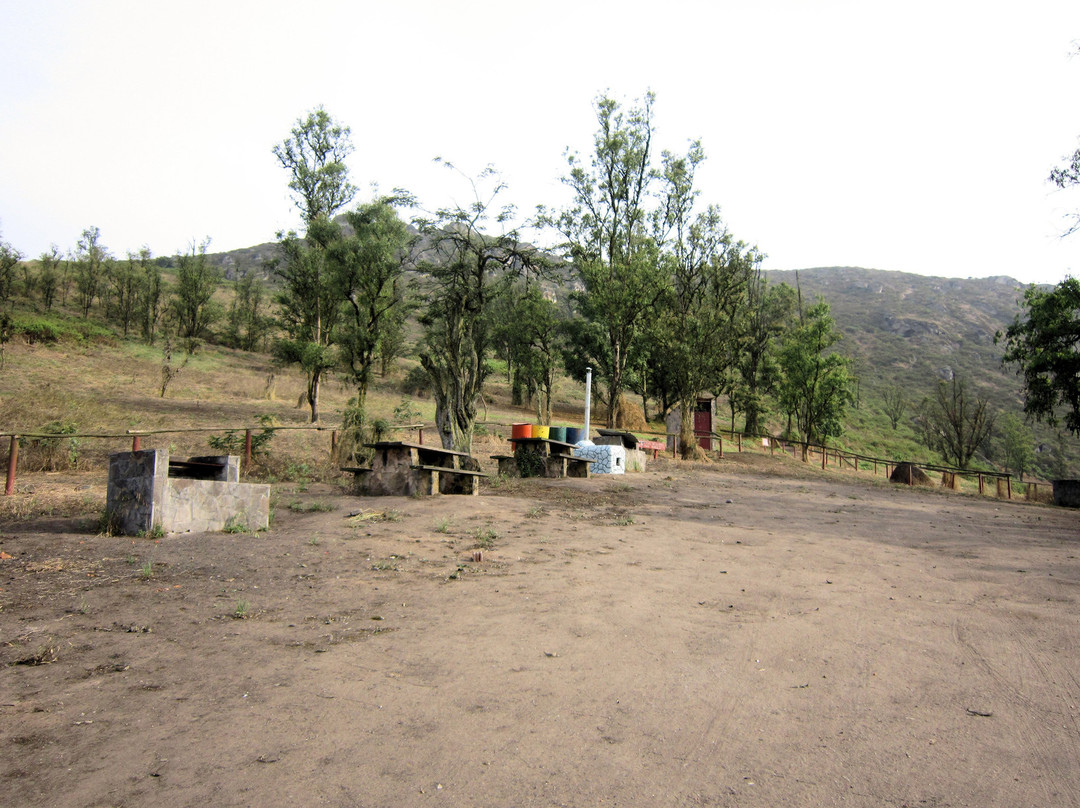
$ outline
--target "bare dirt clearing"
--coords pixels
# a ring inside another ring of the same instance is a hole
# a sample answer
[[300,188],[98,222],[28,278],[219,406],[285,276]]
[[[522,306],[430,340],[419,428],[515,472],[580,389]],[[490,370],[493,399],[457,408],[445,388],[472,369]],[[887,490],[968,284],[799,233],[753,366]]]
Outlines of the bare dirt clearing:
[[267,534],[182,534],[156,540],[98,536],[79,518],[61,516],[2,527],[0,571],[0,770],[4,806],[285,805],[378,806],[717,805],[1080,806],[1080,514],[1073,511],[853,481],[839,475],[774,476],[731,464],[691,470],[678,466],[625,477],[504,483],[476,497],[354,499],[329,486],[276,486],[276,519]]

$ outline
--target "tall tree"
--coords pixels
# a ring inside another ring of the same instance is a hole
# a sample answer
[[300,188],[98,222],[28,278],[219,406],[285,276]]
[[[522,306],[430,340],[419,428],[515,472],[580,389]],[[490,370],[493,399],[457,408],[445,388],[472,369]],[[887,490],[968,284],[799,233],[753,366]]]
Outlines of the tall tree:
[[479,399],[491,369],[487,359],[493,343],[489,309],[495,296],[518,275],[536,270],[541,263],[535,248],[521,242],[517,230],[510,228],[494,236],[490,231],[504,227],[514,219],[514,208],[499,202],[505,187],[489,165],[476,179],[470,179],[473,201],[467,206],[456,205],[437,211],[434,219],[418,221],[423,235],[429,245],[422,267],[431,276],[427,307],[420,319],[426,331],[419,359],[430,380],[436,407],[435,419],[443,448],[470,452]]
[[1062,413],[1066,430],[1080,437],[1080,279],[1069,277],[1048,292],[1031,285],[1025,292],[1021,306],[1023,310],[1005,332],[1005,351],[1001,362],[1017,364],[1017,374],[1022,376],[1024,391],[1024,412],[1038,420],[1046,420],[1052,427],[1058,424],[1058,414]]
[[98,227],[92,226],[83,232],[77,243],[75,258],[76,284],[81,312],[84,318],[88,317],[90,309],[99,294],[104,274],[104,263],[108,253],[100,241],[100,231]]
[[111,265],[107,280],[110,287],[113,306],[113,319],[120,323],[124,336],[128,336],[129,330],[136,317],[138,302],[139,272],[137,254],[128,252],[126,264],[117,260]]
[[834,327],[827,302],[820,299],[806,311],[801,323],[786,336],[779,357],[783,375],[780,390],[781,405],[794,416],[803,441],[803,460],[807,458],[809,443],[824,442],[829,438],[843,433],[843,423],[847,407],[853,403],[852,381],[848,370],[849,360],[830,350],[841,337]]
[[1005,471],[1018,474],[1020,482],[1024,480],[1024,474],[1032,468],[1034,461],[1034,439],[1031,429],[1027,426],[1013,413],[1009,412],[1002,417],[999,423],[999,431],[1001,446],[1001,453],[1004,459]]
[[136,260],[138,269],[137,312],[142,338],[148,344],[154,344],[157,327],[161,314],[163,291],[161,270],[157,262],[153,261],[151,251],[145,246],[139,250]]
[[744,415],[743,431],[752,437],[765,432],[764,420],[767,413],[766,396],[774,391],[781,378],[781,372],[778,359],[778,340],[789,324],[795,308],[795,290],[786,284],[770,285],[763,274],[757,261],[742,261],[745,273],[745,304],[740,309],[742,315],[738,324],[739,333],[737,359],[738,379],[734,397]]
[[208,238],[198,246],[191,244],[190,252],[177,256],[177,285],[173,291],[172,310],[177,323],[178,333],[189,356],[195,352],[201,339],[205,337],[210,327],[220,316],[220,308],[212,299],[220,280],[220,272],[207,261],[206,254],[209,242]]
[[967,469],[975,455],[991,435],[994,424],[994,417],[986,400],[977,396],[973,400],[959,376],[954,374],[949,382],[939,381],[933,396],[922,403],[919,419],[921,437],[928,448],[941,454],[946,460],[963,469]]
[[37,286],[45,310],[50,311],[55,301],[60,281],[59,269],[61,261],[61,257],[58,246],[52,243],[49,250],[41,253],[39,257],[39,272]]
[[587,166],[576,153],[567,153],[569,173],[563,180],[574,194],[573,206],[544,222],[555,225],[567,239],[570,255],[581,277],[586,292],[579,299],[583,316],[602,325],[608,345],[607,361],[598,369],[608,389],[609,408],[608,425],[613,427],[634,341],[663,291],[665,278],[655,240],[650,232],[651,216],[649,193],[654,174],[651,164],[653,94],[648,93],[640,104],[625,111],[617,101],[603,95],[595,102],[598,127]]
[[345,159],[353,151],[350,128],[338,123],[320,106],[295,123],[290,136],[273,148],[273,152],[290,176],[289,184],[296,206],[300,210],[306,231],[303,238],[292,232],[278,232],[281,258],[277,271],[282,283],[278,299],[282,313],[282,325],[288,336],[276,344],[275,351],[279,359],[300,364],[307,378],[306,395],[313,423],[319,420],[319,393],[322,375],[333,367],[335,359],[330,349],[332,332],[341,306],[327,264],[327,248],[339,232],[330,219],[355,196],[356,189],[349,180]]
[[369,386],[383,333],[392,322],[393,312],[404,304],[398,288],[408,261],[411,238],[406,224],[399,218],[388,198],[358,207],[344,214],[345,224],[352,234],[340,236],[330,247],[330,264],[338,294],[343,301],[343,310],[333,340],[338,345],[341,363],[357,391],[357,408],[363,416]]

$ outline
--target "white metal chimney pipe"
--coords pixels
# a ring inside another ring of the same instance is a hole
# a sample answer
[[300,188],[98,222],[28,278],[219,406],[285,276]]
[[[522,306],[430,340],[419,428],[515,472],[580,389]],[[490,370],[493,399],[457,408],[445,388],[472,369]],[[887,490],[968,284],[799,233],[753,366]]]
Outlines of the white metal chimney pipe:
[[591,387],[592,371],[591,367],[586,367],[585,395],[584,439],[589,440],[590,432],[591,400]]

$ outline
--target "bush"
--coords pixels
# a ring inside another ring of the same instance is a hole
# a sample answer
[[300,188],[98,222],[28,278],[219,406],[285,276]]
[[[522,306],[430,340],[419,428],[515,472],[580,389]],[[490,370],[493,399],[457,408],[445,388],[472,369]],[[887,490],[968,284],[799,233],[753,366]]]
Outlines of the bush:
[[415,366],[409,370],[401,384],[401,390],[405,395],[414,396],[426,396],[430,391],[430,381],[426,371],[420,366]]
[[[243,454],[245,450],[246,431],[234,430],[229,430],[221,435],[215,435],[208,438],[209,447],[229,455],[236,455]],[[269,454],[270,444],[275,432],[273,417],[269,415],[258,415],[257,420],[264,428],[257,433],[252,434],[251,451],[253,457]]]
[[20,439],[20,445],[29,451],[30,460],[29,465],[36,466],[39,470],[56,471],[71,468],[78,468],[80,441],[77,437],[63,437],[76,435],[78,428],[76,421],[56,420],[45,424],[37,429],[39,433],[56,437],[37,437]]

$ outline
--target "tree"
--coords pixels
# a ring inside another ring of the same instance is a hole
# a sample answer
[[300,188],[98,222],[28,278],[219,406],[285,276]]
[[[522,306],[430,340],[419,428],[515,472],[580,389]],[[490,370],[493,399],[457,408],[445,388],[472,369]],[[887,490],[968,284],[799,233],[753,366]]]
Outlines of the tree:
[[[1063,189],[1073,186],[1080,185],[1080,149],[1076,149],[1071,156],[1065,159],[1069,161],[1062,166],[1055,168],[1050,172],[1049,181]],[[1068,226],[1063,236],[1068,236],[1080,230],[1080,213],[1072,214],[1073,223]]]
[[353,199],[357,189],[349,182],[348,169],[344,161],[354,149],[350,139],[351,129],[334,121],[320,105],[303,119],[297,119],[290,136],[273,148],[273,153],[291,176],[288,186],[293,192],[295,204],[307,225],[319,217],[331,217]]
[[40,254],[39,259],[40,270],[38,275],[37,288],[46,311],[51,311],[60,282],[59,269],[61,258],[58,246],[52,243],[49,250]]
[[340,307],[327,262],[327,248],[339,231],[330,219],[355,196],[356,190],[349,180],[345,159],[353,150],[349,127],[338,124],[319,106],[304,119],[298,119],[289,138],[273,148],[273,153],[290,175],[289,188],[293,191],[295,204],[301,212],[306,229],[303,240],[294,231],[277,233],[282,259],[276,270],[283,284],[277,299],[282,311],[282,325],[288,336],[274,345],[278,360],[301,365],[307,380],[306,396],[313,424],[319,420],[319,392],[322,375],[334,366],[335,358],[330,349],[332,333]]
[[334,335],[334,342],[338,345],[341,364],[357,391],[356,406],[363,417],[367,393],[381,340],[387,327],[392,324],[392,313],[404,303],[397,287],[404,274],[412,240],[406,224],[398,216],[389,199],[382,199],[345,213],[343,218],[352,235],[342,235],[330,245],[330,267],[336,289],[344,308]]
[[821,441],[822,445],[830,437],[842,434],[846,410],[854,401],[851,378],[848,370],[849,360],[834,352],[827,352],[842,336],[834,330],[834,322],[829,313],[829,306],[822,298],[807,310],[799,325],[785,339],[779,357],[784,379],[780,385],[780,398],[783,406],[795,419],[803,440],[803,460],[808,456],[808,444]]
[[276,299],[279,307],[279,322],[286,335],[274,343],[273,352],[277,359],[286,364],[299,364],[306,377],[305,397],[310,410],[311,423],[319,421],[319,393],[322,376],[336,365],[336,359],[331,348],[331,336],[341,309],[339,297],[327,267],[326,251],[336,227],[329,219],[322,217],[309,224],[307,243],[293,232],[278,235],[281,260],[274,270],[282,283]]
[[[1058,414],[1062,413],[1066,430],[1080,437],[1080,279],[1068,277],[1049,292],[1030,285],[1025,292],[1021,306],[1023,310],[1004,333],[1005,351],[1001,363],[1015,363],[1023,380],[1024,412],[1037,420],[1045,420],[1052,426],[1058,426]],[[999,342],[1003,336],[999,333],[996,338]]]
[[882,394],[884,406],[884,412],[889,419],[893,430],[896,430],[907,409],[908,403],[904,388],[899,385],[891,385],[886,387]]
[[1034,438],[1031,430],[1013,413],[1009,412],[1004,415],[999,424],[1001,447],[1006,472],[1012,471],[1017,474],[1022,483],[1025,473],[1032,468],[1034,461]]
[[161,302],[163,293],[161,271],[157,262],[151,260],[152,256],[148,247],[144,246],[139,252],[136,258],[138,283],[137,288],[137,309],[136,316],[139,321],[142,338],[148,344],[154,343],[157,325],[161,314]]
[[738,379],[733,398],[744,414],[743,432],[754,437],[763,432],[766,412],[765,394],[773,392],[781,377],[777,353],[777,341],[789,323],[795,308],[795,290],[786,284],[769,285],[757,263],[742,262],[748,274],[745,284],[746,303],[740,307],[743,316],[738,324],[739,330],[737,367]]
[[949,462],[962,469],[966,469],[975,455],[988,439],[994,427],[994,418],[985,399],[977,397],[972,401],[961,378],[954,374],[949,383],[939,381],[933,397],[925,400],[922,405],[918,423],[923,441],[928,448],[939,453]]
[[653,95],[649,92],[640,105],[624,111],[616,100],[601,96],[596,102],[598,130],[594,137],[594,149],[587,167],[576,153],[567,153],[569,173],[562,181],[572,189],[575,204],[552,219],[545,217],[541,220],[558,228],[567,240],[569,252],[586,290],[579,300],[582,316],[603,326],[608,348],[604,362],[597,369],[608,389],[608,425],[613,427],[634,341],[664,290],[664,275],[657,246],[648,229],[654,220],[648,207],[650,187],[654,176],[651,164],[652,118]]
[[139,272],[137,255],[129,251],[126,263],[115,262],[110,266],[107,279],[111,289],[113,305],[115,306],[113,319],[119,321],[125,337],[127,337],[131,326],[136,317],[138,302]]
[[268,299],[263,282],[252,274],[246,274],[235,282],[233,299],[227,312],[224,338],[229,345],[247,351],[257,351],[273,326],[272,318],[266,313]]
[[515,381],[527,389],[535,404],[538,423],[549,424],[552,416],[552,401],[558,374],[559,364],[558,360],[562,344],[562,322],[555,303],[547,298],[538,284],[518,284],[506,291],[506,320],[501,327],[506,335],[508,365],[513,363]]
[[220,308],[212,299],[220,280],[220,272],[209,264],[206,257],[209,238],[198,245],[191,244],[190,252],[177,256],[177,282],[172,303],[172,310],[177,323],[178,333],[188,354],[193,354],[209,328],[220,316]]
[[504,226],[514,218],[513,206],[499,206],[499,197],[506,188],[490,165],[475,179],[470,179],[473,201],[466,207],[457,205],[437,211],[434,220],[419,220],[420,229],[429,246],[422,267],[430,276],[427,307],[420,319],[425,331],[419,359],[430,380],[436,407],[435,418],[443,448],[470,452],[479,399],[491,369],[486,357],[493,343],[490,306],[495,297],[518,276],[538,269],[541,263],[535,248],[521,242],[517,231],[511,228],[498,235],[490,235],[488,230]]
[[0,242],[0,305],[8,305],[14,292],[16,279],[16,269],[23,256],[19,251],[6,242]]
[[82,236],[77,243],[75,258],[76,268],[76,287],[79,297],[79,305],[84,318],[88,317],[89,311],[99,293],[104,274],[104,263],[108,253],[100,243],[100,230],[94,225],[82,232]]

